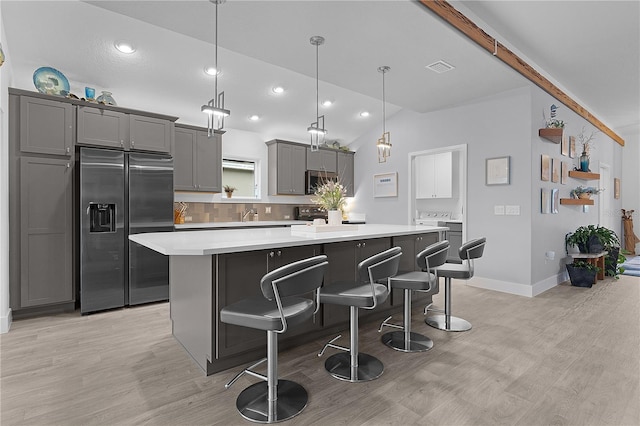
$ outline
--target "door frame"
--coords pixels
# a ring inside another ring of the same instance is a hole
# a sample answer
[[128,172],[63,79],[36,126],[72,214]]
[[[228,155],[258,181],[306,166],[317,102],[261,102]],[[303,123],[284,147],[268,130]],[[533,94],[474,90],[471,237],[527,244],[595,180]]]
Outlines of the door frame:
[[408,181],[409,192],[408,203],[408,213],[407,222],[410,226],[415,224],[416,201],[415,168],[415,158],[419,156],[447,152],[458,152],[460,165],[459,170],[460,185],[459,188],[459,197],[462,202],[462,215],[461,219],[463,226],[463,241],[467,240],[467,172],[467,144],[461,144],[419,151],[410,152],[408,155],[408,170],[410,171]]

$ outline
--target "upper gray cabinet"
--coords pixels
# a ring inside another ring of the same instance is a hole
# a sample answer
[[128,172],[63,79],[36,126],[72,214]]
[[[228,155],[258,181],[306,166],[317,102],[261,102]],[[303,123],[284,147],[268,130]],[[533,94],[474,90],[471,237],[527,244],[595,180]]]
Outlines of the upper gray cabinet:
[[96,108],[92,107],[79,106],[77,110],[77,144],[124,149],[125,149],[125,141],[128,148],[128,141],[129,137],[128,130],[128,119],[127,115],[121,112]]
[[174,171],[174,190],[213,192],[221,192],[222,188],[222,133],[216,133],[209,138],[206,130],[189,126],[175,125]]
[[81,145],[87,145],[130,150],[168,153],[172,153],[173,122],[167,119],[145,116],[89,106],[78,106],[77,121],[77,143]]
[[335,173],[337,170],[337,166],[336,151],[328,149],[321,149],[312,152],[310,148],[306,148],[306,154],[307,170],[330,172]]
[[70,104],[44,99],[20,96],[19,100],[20,116],[20,126],[19,139],[20,151],[29,153],[71,156],[73,149],[74,117],[74,106]]
[[345,187],[346,191],[346,196],[350,197],[354,196],[354,152],[345,152],[337,151],[337,171],[340,182]]
[[268,141],[268,187],[270,195],[305,195],[306,148],[304,145],[278,140]]

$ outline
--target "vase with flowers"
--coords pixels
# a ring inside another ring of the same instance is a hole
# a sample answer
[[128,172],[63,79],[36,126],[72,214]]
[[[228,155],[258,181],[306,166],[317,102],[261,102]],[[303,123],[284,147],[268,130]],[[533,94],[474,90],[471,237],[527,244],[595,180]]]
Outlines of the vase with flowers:
[[318,185],[314,193],[314,197],[310,200],[328,212],[328,225],[338,225],[342,224],[342,210],[345,205],[346,190],[342,184],[338,181],[329,180],[325,180],[322,184]]
[[576,167],[576,170],[584,172],[590,172],[589,163],[590,165],[590,149],[592,146],[596,132],[592,132],[587,135],[584,126],[581,131],[577,138],[578,142],[582,145],[582,152],[579,158],[579,167]]

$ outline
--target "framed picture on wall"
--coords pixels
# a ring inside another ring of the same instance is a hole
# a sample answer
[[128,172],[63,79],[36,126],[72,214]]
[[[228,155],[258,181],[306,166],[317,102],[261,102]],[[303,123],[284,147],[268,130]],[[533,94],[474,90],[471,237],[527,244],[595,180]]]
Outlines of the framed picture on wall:
[[374,175],[374,187],[373,189],[374,197],[397,197],[397,172],[391,172],[393,173],[377,174]]
[[569,140],[567,136],[565,135],[562,136],[561,147],[561,154],[564,156],[568,156],[569,154]]
[[551,194],[549,189],[543,188],[541,190],[541,213],[544,214],[549,214],[551,211]]
[[574,158],[577,156],[576,149],[576,140],[575,136],[569,136],[569,154],[570,158]]
[[558,214],[558,207],[560,203],[559,194],[559,190],[556,188],[552,189],[551,190],[551,213],[554,214]]
[[510,157],[508,156],[502,157],[490,158],[486,159],[486,185],[510,185]]
[[559,182],[560,178],[560,161],[561,160],[553,158],[555,159],[552,159],[552,170],[551,181],[554,182]]
[[549,155],[543,154],[541,156],[541,180],[544,181],[548,181],[550,180],[551,168],[551,161]]
[[561,184],[566,184],[568,179],[569,165],[567,161],[562,161],[561,164]]
[[614,199],[619,199],[620,197],[620,183],[621,183],[619,178],[614,178]]

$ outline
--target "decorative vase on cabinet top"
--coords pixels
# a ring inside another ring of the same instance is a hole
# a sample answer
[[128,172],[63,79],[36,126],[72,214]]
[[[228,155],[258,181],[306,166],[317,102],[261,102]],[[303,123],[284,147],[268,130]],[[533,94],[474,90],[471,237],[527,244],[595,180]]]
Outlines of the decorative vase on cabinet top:
[[117,106],[116,102],[112,96],[112,93],[108,91],[102,91],[102,95],[98,96],[96,100],[97,102],[101,102],[108,105]]

